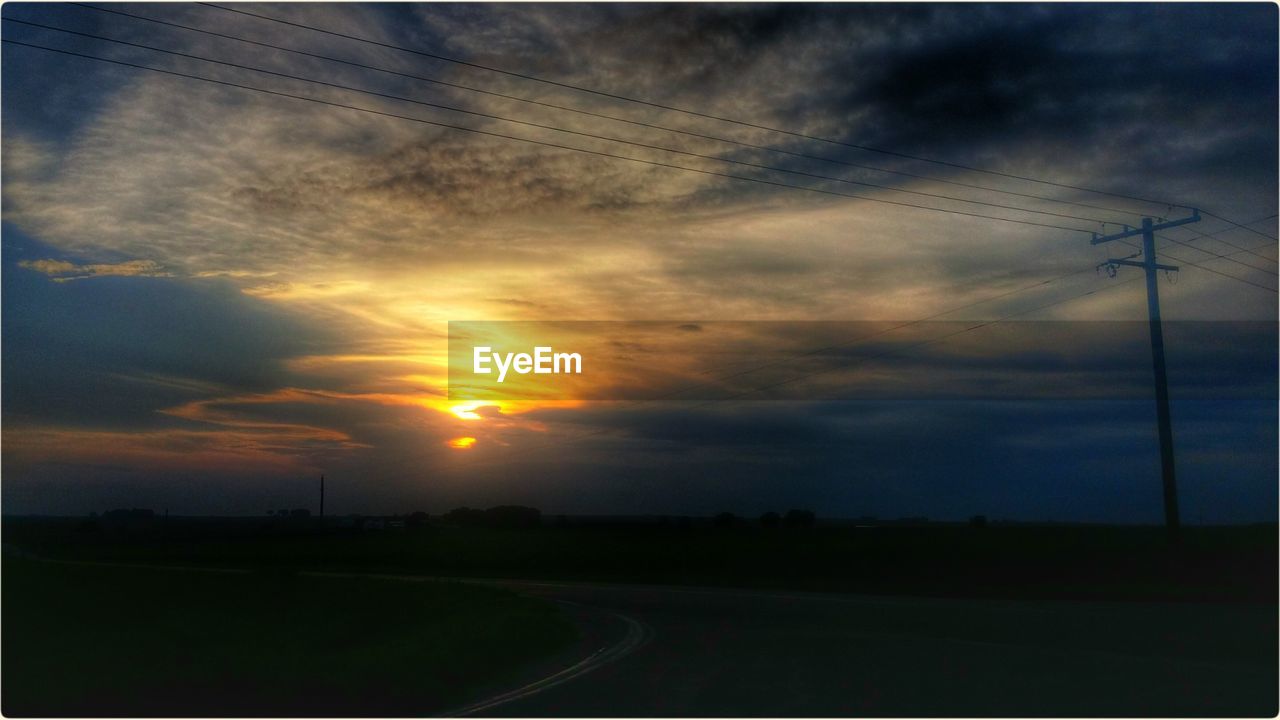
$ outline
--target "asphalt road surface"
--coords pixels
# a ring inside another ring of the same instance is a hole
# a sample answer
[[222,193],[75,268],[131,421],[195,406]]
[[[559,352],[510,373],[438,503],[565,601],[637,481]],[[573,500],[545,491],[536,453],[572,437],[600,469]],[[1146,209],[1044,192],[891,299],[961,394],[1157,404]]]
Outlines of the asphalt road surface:
[[460,711],[473,715],[504,716],[1113,716],[1274,716],[1277,711],[1277,618],[1275,606],[1174,603],[1102,603],[954,600],[509,581],[492,581],[517,591],[561,602],[588,631],[576,658],[540,670],[538,679]]

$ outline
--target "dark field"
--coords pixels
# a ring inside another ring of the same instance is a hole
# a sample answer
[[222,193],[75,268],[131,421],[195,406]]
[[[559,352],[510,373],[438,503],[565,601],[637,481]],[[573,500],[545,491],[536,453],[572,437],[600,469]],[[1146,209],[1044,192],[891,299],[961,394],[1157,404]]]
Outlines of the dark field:
[[[419,522],[416,526],[357,530],[338,521],[155,517],[120,520],[10,518],[4,521],[4,713],[11,716],[86,715],[188,716],[269,715],[421,716],[442,712],[512,689],[622,641],[625,617],[645,628],[642,648],[593,674],[495,709],[498,714],[548,716],[1267,715],[1275,708],[1277,547],[1275,526],[1188,528],[1176,547],[1159,528],[1067,526],[904,524],[869,527],[835,523],[804,527],[719,526],[709,521],[565,520],[515,527],[486,523]],[[308,571],[506,579],[493,588],[445,581],[313,576]],[[510,591],[570,603],[560,607]]]
[[1200,600],[1276,603],[1277,580],[1277,526],[1186,528],[1179,548],[1170,547],[1163,529],[1140,527],[995,525],[980,528],[942,524],[866,527],[821,524],[811,528],[764,528],[745,522],[735,527],[653,522],[544,523],[536,528],[457,526],[433,522],[419,528],[356,531],[314,521],[272,524],[265,519],[162,519],[116,527],[72,519],[9,518],[4,522],[4,542],[43,556],[101,561],[244,568],[333,569],[446,576],[525,578],[703,585],[959,597]]
[[98,566],[25,560],[6,555],[3,566],[3,711],[6,716],[64,716],[421,715],[446,711],[484,686],[502,682],[518,667],[570,645],[575,632],[555,606],[500,590],[447,583],[414,583],[392,580],[301,577],[280,572],[222,573]]

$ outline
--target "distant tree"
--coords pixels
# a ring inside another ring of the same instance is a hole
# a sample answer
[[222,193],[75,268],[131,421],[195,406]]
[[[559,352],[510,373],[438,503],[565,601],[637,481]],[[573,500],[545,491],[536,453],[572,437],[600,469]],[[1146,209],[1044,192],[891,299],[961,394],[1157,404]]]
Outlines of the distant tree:
[[296,508],[289,512],[289,517],[296,519],[303,519],[308,518],[312,515],[309,510],[305,508]]
[[784,518],[784,523],[787,528],[801,529],[813,527],[816,521],[816,517],[813,511],[801,509],[793,509],[788,510]]
[[416,511],[409,514],[406,519],[406,526],[412,528],[421,528],[426,526],[430,516],[426,512],[420,511]]
[[737,523],[739,518],[735,514],[728,512],[723,512],[713,517],[713,526],[719,528],[729,528],[734,527]]
[[973,515],[969,521],[969,525],[974,528],[986,528],[988,523],[986,515]]
[[445,514],[442,518],[448,524],[464,526],[479,525],[484,521],[485,514],[483,510],[475,509],[464,506],[452,510]]
[[760,516],[759,523],[763,529],[775,529],[779,527],[782,521],[782,517],[778,512],[769,511]]

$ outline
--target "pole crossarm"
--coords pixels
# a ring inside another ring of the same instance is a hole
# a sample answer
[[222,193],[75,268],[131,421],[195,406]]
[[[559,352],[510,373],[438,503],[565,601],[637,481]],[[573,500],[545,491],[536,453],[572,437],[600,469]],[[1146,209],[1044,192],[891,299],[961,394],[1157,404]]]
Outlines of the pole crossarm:
[[[1094,233],[1090,244],[1095,245],[1141,235],[1145,232],[1143,227],[1131,228],[1126,225],[1123,232],[1102,236]],[[1152,225],[1150,230],[1154,232],[1201,221],[1199,209],[1193,209],[1193,214],[1188,217],[1164,222],[1157,225]]]
[[1179,271],[1179,266],[1162,264],[1163,263],[1150,263],[1125,259],[1108,259],[1098,267],[1122,265],[1141,268],[1154,267],[1155,269],[1173,272]]

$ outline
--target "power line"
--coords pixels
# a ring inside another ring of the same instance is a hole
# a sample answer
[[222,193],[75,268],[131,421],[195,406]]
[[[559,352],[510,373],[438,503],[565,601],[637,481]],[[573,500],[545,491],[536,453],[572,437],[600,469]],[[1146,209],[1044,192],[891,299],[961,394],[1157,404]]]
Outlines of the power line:
[[[1237,225],[1209,233],[1204,233],[1193,229],[1188,226],[1182,228],[1194,234],[1193,240],[1208,238],[1233,248],[1270,262],[1277,262],[1276,258],[1269,257],[1254,250],[1245,248],[1232,242],[1219,237],[1223,233],[1237,229]],[[1276,214],[1265,216],[1242,224],[1246,226],[1251,226],[1260,222],[1276,218]]]
[[280,51],[437,85],[591,117],[708,140],[781,155],[979,190],[1127,215],[1134,214],[1128,210],[1035,194],[1004,189],[843,160],[837,158],[794,151],[666,126],[485,89],[297,49],[128,12],[77,2],[69,4],[93,10]]
[[1162,239],[1209,255],[1215,258],[1222,258],[1251,270],[1272,274],[1268,269],[1258,267],[1233,258],[1228,255],[1216,253],[1210,250],[1164,235]]
[[1242,224],[1202,209],[1200,210],[1203,214],[1225,222],[1236,228],[1245,230],[1252,233],[1271,240],[1276,241],[1277,237],[1267,234],[1253,228],[1249,227],[1250,223]]
[[[1278,293],[1277,289],[1243,278],[1229,274],[1171,254],[1166,251],[1162,255],[1169,259],[1194,267],[1273,293]],[[1126,240],[1120,240],[1121,243],[1135,249],[1141,249],[1140,246]],[[1232,253],[1227,255],[1219,256],[1225,258],[1238,253]],[[1162,238],[1168,240],[1168,237]]]
[[[493,136],[508,139],[534,143],[561,149],[571,150],[631,161],[694,172],[785,187],[853,198],[931,210],[956,214],[1044,227],[1085,232],[1076,228],[1070,228],[1066,227],[977,214],[898,202],[839,193],[800,186],[796,186],[759,179],[714,172],[633,158],[579,148],[561,145],[480,130],[441,123],[364,108],[326,101],[315,98],[300,96],[224,81],[146,66],[79,53],[5,39],[9,43],[68,55],[140,69],[149,70],[160,73],[234,87],[259,92],[349,109],[397,118],[442,127]],[[39,24],[10,18],[4,19],[47,29],[109,41],[203,61],[257,71],[289,78],[333,87],[346,90],[351,90],[389,98],[411,102],[418,102],[411,99],[363,90],[286,74],[263,69],[210,59],[174,51],[170,51],[134,43]],[[1276,290],[1260,284],[1210,268],[1188,260],[1166,254],[1170,258],[1204,270],[1272,292]],[[514,122],[522,122],[476,112],[481,116]],[[1237,262],[1228,255],[1209,253],[1216,258],[1222,258]],[[680,151],[655,146],[641,145],[647,147],[674,152]],[[532,123],[523,123],[555,130],[559,129]],[[944,196],[934,196],[952,200],[959,200],[963,202],[972,202]],[[614,139],[601,136],[587,135],[599,139],[612,140]],[[435,107],[443,107],[447,109],[455,109],[428,103],[419,103]],[[695,154],[696,156],[716,160],[720,158]],[[1182,245],[1188,244],[1166,237],[1166,239]],[[1051,279],[1037,284],[1033,287],[1045,284],[1055,279]],[[1007,206],[998,206],[1006,209],[1025,210],[1020,208],[1011,208]],[[777,169],[766,166],[751,165],[755,167],[761,167],[767,169]],[[948,314],[964,308],[957,308],[942,314]],[[1260,269],[1246,264],[1244,266],[1256,270]],[[1199,248],[1188,246],[1203,252],[1210,252]],[[1252,252],[1252,249],[1242,249],[1243,252]],[[914,324],[925,321],[920,320],[909,324]],[[1090,218],[1073,218],[1088,220]],[[616,140],[620,142],[628,142],[624,140]],[[1014,294],[1017,290],[1006,294]]]
[[1041,179],[910,154],[872,146],[847,142],[721,116],[543,78],[394,44],[314,26],[208,2],[198,2],[197,4],[263,20],[425,57],[558,87],[703,118],[830,144],[907,159],[941,165],[958,169],[1079,191],[1109,196],[1159,206],[1191,208],[1187,205]]
[[1166,258],[1222,276],[1272,293],[1278,293],[1277,289],[1217,270],[1173,255],[1167,252],[1162,253]]
[[[691,172],[799,190],[933,211],[1020,224],[1079,232],[1088,232],[1077,228],[933,207],[850,194],[810,187],[793,185],[757,178],[741,176],[647,160],[509,135],[406,116],[303,96],[147,66],[13,40],[3,39],[7,43],[103,62],[247,90],[405,120],[439,127],[573,151]],[[242,68],[317,84],[436,107],[446,107],[405,98],[348,87],[228,62],[203,58],[196,56],[88,34],[9,18],[4,19],[77,35],[85,36],[209,62]],[[1271,292],[1277,292],[1275,289],[1165,253],[1172,259]],[[582,134],[599,139],[611,140],[610,138],[562,130],[548,126],[478,113],[474,114],[576,134]],[[1036,212],[1053,215],[1058,214],[999,205],[994,206],[1026,212]],[[929,195],[937,198],[982,204],[990,204],[943,196]],[[685,153],[708,159],[730,162],[739,162],[693,153]],[[641,146],[678,153],[682,151],[640,144]],[[739,163],[765,169],[776,169],[785,172],[797,172],[751,164]],[[902,192],[914,192],[879,186],[871,186]],[[1064,216],[1074,219],[1101,221],[1095,219]],[[855,182],[820,176],[813,176],[845,182]],[[1242,225],[1231,223],[1235,226],[1247,229]],[[1253,252],[1249,249],[1241,249],[1245,252]],[[1223,254],[1215,257],[1228,257]],[[626,143],[630,141],[615,140]]]
[[584,137],[762,170],[785,173],[803,177],[962,203],[1081,221],[1106,223],[1101,219],[1027,208],[901,188],[755,163],[582,131],[574,130],[426,101],[271,70],[152,46],[13,18],[2,18],[6,21],[194,60],[342,90],[510,123]]
[[[1126,211],[1032,194],[1022,193],[843,161],[837,159],[800,153],[616,117],[409,74],[253,40],[158,19],[81,3],[72,3],[82,7],[306,56],[475,92],[621,122],[798,157],[1005,194],[1121,213]],[[436,108],[593,138],[745,166],[826,180],[997,208],[1107,224],[1104,220],[908,190],[712,156],[561,128],[366,90],[193,55],[37,23],[8,18],[13,21],[42,28],[238,68],[284,77]],[[1276,238],[1249,227],[1260,220],[1241,224],[1205,210],[1205,214],[1228,223],[1234,228],[1244,229],[1270,239]],[[1199,238],[1211,237],[1220,233],[1205,233],[1187,228]],[[1165,239],[1205,252],[1210,252],[1166,236]],[[1230,261],[1255,270],[1265,270],[1228,257]],[[1246,249],[1248,253],[1270,262],[1277,260]],[[1216,240],[1237,249],[1242,247],[1223,239]],[[1219,254],[1208,253],[1218,257],[1227,257]]]
[[[1190,263],[1195,267],[1217,273],[1233,279],[1239,280],[1271,292],[1277,292],[1277,290],[1250,282],[1241,278],[1235,277],[1195,263]],[[1270,246],[1266,244],[1262,244],[1248,248],[1241,248],[1235,252],[1230,253],[1205,260],[1210,263],[1213,259],[1226,258],[1243,253],[1251,252],[1261,248]],[[1180,262],[1187,262],[1182,260],[1169,255],[1166,251],[1165,256],[1169,257]]]
[[[405,102],[502,121],[601,140],[753,168],[867,187],[989,207],[1083,221],[1105,223],[1104,220],[967,199],[938,194],[903,189],[793,170],[709,155],[579,131],[565,129],[543,124],[511,118],[434,103],[404,97],[270,70],[146,45],[12,18],[4,18],[4,20],[55,31],[139,48],[194,60],[252,71],[298,81]],[[841,196],[907,206],[911,207],[1014,222],[1024,222],[1006,218],[1001,218],[899,202],[840,193],[834,193]],[[1207,268],[1192,261],[1165,253],[1169,258],[1271,292],[1277,292],[1270,287],[1211,268]],[[1225,255],[1215,253],[1166,236],[1166,240],[1227,260],[1253,270],[1263,270]],[[549,144],[550,146],[604,155],[610,157],[648,163],[649,161],[579,148]],[[494,135],[485,131],[436,123],[420,119],[404,118],[455,129]],[[827,193],[831,192],[808,187],[774,183],[770,183],[792,188]],[[725,177],[761,182],[770,182],[755,178],[749,178],[718,173],[711,173]],[[662,163],[651,163],[663,166],[697,172],[705,171]],[[529,142],[541,142],[526,138],[496,134],[500,137]],[[215,82],[223,82],[179,73],[168,73]],[[313,98],[282,94],[286,96],[333,104]],[[1079,229],[1033,223],[1031,224],[1086,232]],[[165,72],[156,68],[120,63],[135,67]],[[272,92],[257,88],[235,85],[239,87],[266,92]],[[375,112],[371,110],[352,106],[343,106],[353,109]],[[1244,225],[1230,223],[1234,226],[1247,229]],[[76,55],[87,58],[91,56]]]
[[868,201],[964,216],[1074,232],[1090,232],[1080,228],[936,207],[786,183],[765,179],[696,168],[616,154],[446,123],[316,98],[169,70],[3,38],[2,42],[95,61],[102,62],[271,95],[361,112],[448,129],[538,145],[677,170],[838,197]]

